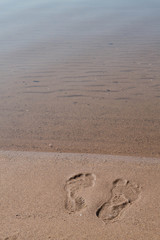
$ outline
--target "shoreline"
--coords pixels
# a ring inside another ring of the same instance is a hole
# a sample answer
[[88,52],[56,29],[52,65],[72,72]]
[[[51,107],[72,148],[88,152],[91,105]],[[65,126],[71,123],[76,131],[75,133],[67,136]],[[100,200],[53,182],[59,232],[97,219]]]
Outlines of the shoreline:
[[124,161],[128,162],[129,161],[137,161],[135,162],[144,161],[150,162],[154,161],[160,163],[160,158],[158,157],[148,157],[142,156],[144,157],[139,156],[135,156],[119,155],[106,154],[92,153],[86,153],[62,152],[52,152],[30,151],[26,151],[8,150],[0,150],[0,159],[2,155],[5,157],[9,156],[18,157],[20,156],[18,155],[24,155],[28,157],[30,156],[37,157],[37,155],[42,158],[45,156],[50,157],[72,157],[76,156],[80,158],[91,157],[99,161],[99,159],[103,159],[104,162],[107,157],[107,160]]

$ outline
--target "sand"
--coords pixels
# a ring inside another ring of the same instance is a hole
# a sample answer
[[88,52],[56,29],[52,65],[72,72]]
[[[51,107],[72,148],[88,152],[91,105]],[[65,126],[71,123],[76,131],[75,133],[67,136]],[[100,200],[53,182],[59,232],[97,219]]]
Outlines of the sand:
[[56,240],[122,240],[159,240],[160,232],[160,189],[159,185],[160,177],[160,159],[128,157],[92,154],[46,153],[0,151],[0,240],[26,240],[30,239],[41,240],[47,239]]
[[[159,41],[160,37],[159,24],[160,20],[159,3],[147,1],[145,6],[137,1],[109,1],[95,1],[95,5],[91,5],[90,1],[71,1],[72,5],[66,6],[66,0],[60,7],[62,14],[56,14],[60,11],[51,0],[43,1],[45,5],[36,4],[38,10],[35,16],[35,9],[32,5],[33,1],[29,0],[24,4],[29,6],[23,13],[11,7],[10,11],[15,17],[15,25],[13,26],[14,20],[5,13],[2,26],[2,43],[0,47],[0,71],[1,75],[0,82],[0,150],[6,150],[56,152],[90,153],[148,157],[160,157],[160,66],[160,54]],[[10,29],[14,29],[11,34],[6,34]]]
[[145,5],[140,1],[95,1],[91,4],[91,0],[81,1],[37,1],[29,0],[24,3],[18,0],[13,6],[9,0],[4,4],[2,0],[0,6],[3,10],[1,15],[0,50],[0,182],[0,240],[143,240],[160,240],[160,234],[160,85],[160,50],[159,46],[160,32],[159,24],[160,18],[158,1],[146,1]]
[[[140,66],[137,62],[133,63],[134,59],[139,59],[141,54],[135,52],[135,57],[131,57],[125,54],[123,49],[116,50],[116,46],[107,46],[109,53],[94,61],[90,64],[85,64],[85,58],[81,57],[82,64],[75,60],[74,69],[72,69],[72,62],[68,61],[68,65],[62,64],[58,64],[55,66],[49,66],[46,71],[54,70],[49,78],[47,73],[43,74],[37,69],[39,76],[37,79],[35,73],[30,74],[20,71],[14,77],[10,86],[11,90],[6,90],[8,86],[8,80],[7,78],[1,90],[0,99],[0,110],[1,114],[0,123],[0,149],[5,150],[56,152],[93,153],[103,154],[154,157],[160,157],[160,113],[159,94],[160,90],[159,77],[159,59],[155,58],[154,66],[149,66],[151,55],[144,57]],[[113,55],[117,50],[121,57]],[[121,66],[117,68],[118,62],[121,62]],[[100,65],[106,61],[105,66]],[[89,70],[95,66],[94,70]],[[129,73],[127,69],[131,69]],[[123,59],[120,58],[124,55]]]

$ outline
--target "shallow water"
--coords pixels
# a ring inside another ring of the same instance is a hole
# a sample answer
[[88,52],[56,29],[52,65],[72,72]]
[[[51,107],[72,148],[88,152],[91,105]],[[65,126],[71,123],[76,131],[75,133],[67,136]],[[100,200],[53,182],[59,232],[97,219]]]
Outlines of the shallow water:
[[155,0],[149,1],[128,1],[124,0],[114,1],[83,0],[55,1],[34,0],[26,1],[0,1],[2,12],[0,16],[0,56],[0,71],[1,75],[0,82],[0,148],[5,149],[80,152],[89,152],[113,154],[160,156],[160,69],[160,30],[159,26],[160,18],[160,2]]
[[[24,1],[16,0],[5,1],[0,2],[0,8],[3,10],[0,17],[1,28],[0,37],[1,41],[0,50],[1,56],[5,57],[6,63],[16,63],[23,66],[30,61],[34,61],[43,65],[44,69],[48,63],[56,63],[57,61],[61,63],[65,60],[78,58],[80,53],[85,58],[86,54],[93,56],[97,50],[106,50],[113,40],[116,48],[117,44],[127,45],[132,45],[132,47],[142,47],[138,45],[142,45],[156,44],[160,35],[159,26],[159,18],[160,3],[157,1],[130,1],[122,0],[116,1],[92,0],[84,1],[80,0],[76,1],[70,0],[54,1],[34,0]],[[1,63],[4,64],[4,59],[1,58]],[[115,39],[116,36],[120,39]]]

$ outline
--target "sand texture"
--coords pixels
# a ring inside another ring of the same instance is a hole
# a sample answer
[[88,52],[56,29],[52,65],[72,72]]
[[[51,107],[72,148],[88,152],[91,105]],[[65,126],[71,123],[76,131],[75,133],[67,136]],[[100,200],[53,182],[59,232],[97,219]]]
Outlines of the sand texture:
[[21,152],[10,152],[0,151],[0,240],[70,240],[155,240],[159,240],[160,232],[160,187],[159,183],[160,179],[160,159],[126,157],[90,154],[49,153]]

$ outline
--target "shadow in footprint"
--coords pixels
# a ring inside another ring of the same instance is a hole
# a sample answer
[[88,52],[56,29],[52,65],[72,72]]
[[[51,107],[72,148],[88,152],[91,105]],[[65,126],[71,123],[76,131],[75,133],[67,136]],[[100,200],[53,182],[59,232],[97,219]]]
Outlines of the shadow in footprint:
[[82,197],[81,197],[79,193],[85,188],[93,187],[95,183],[96,178],[94,174],[88,173],[85,174],[81,173],[79,174],[72,176],[74,177],[69,178],[65,185],[65,189],[67,193],[66,201],[65,202],[65,206],[66,210],[70,213],[74,213],[81,210],[87,206],[86,203],[85,199]]
[[138,185],[131,183],[129,182],[131,181],[120,179],[116,179],[113,183],[113,185],[111,191],[111,198],[106,202],[97,210],[96,214],[103,222],[107,223],[111,221],[112,222],[119,220],[120,217],[123,212],[137,199],[140,193],[140,188]]
[[17,240],[18,239],[18,235],[15,235],[7,237],[3,240]]

